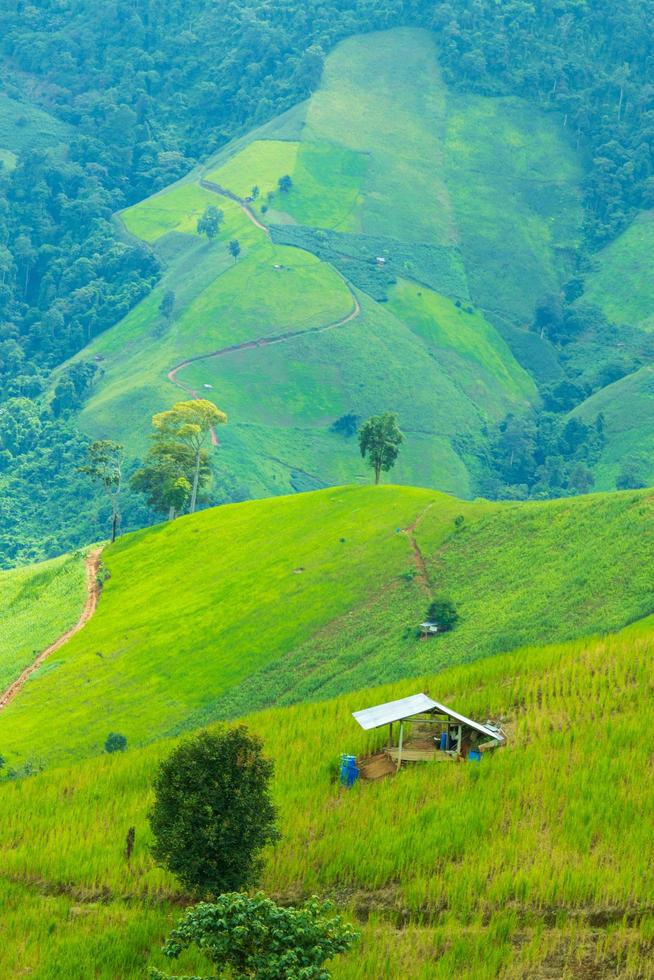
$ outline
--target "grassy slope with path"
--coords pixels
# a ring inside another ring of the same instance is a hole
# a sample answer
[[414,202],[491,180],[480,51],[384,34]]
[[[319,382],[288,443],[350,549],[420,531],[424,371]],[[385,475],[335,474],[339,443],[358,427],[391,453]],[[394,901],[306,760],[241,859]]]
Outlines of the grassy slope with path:
[[84,558],[80,552],[39,564],[0,573],[0,691],[4,690],[36,656],[77,621],[86,596]]
[[[393,681],[530,643],[568,639],[599,630],[613,630],[652,612],[651,579],[647,565],[652,546],[652,497],[646,492],[582,498],[533,505],[467,503],[426,490],[394,487],[351,487],[223,507],[130,535],[105,551],[103,559],[110,573],[96,616],[57,655],[58,664],[34,679],[0,716],[0,746],[12,762],[29,757],[60,762],[101,751],[108,730],[122,731],[132,744],[143,744],[168,733],[273,703],[329,696],[382,680]],[[452,595],[462,617],[458,629],[435,644],[421,643],[414,634],[428,599],[413,562],[410,542],[403,531],[425,512],[413,535],[424,556],[434,591]],[[453,519],[462,514],[464,526],[457,531]],[[625,577],[623,567],[627,560],[633,572]]]
[[[153,244],[169,266],[162,286],[81,355],[97,357],[105,373],[81,416],[81,426],[95,436],[115,435],[116,426],[132,451],[144,449],[148,416],[178,397],[165,376],[172,367],[188,358],[237,343],[336,321],[351,308],[351,295],[331,265],[297,248],[272,244],[235,203],[200,186],[202,174],[241,197],[260,186],[255,212],[266,224],[336,230],[352,242],[366,276],[375,278],[374,256],[384,249],[394,274],[402,277],[384,305],[357,289],[364,313],[343,329],[224,359],[212,357],[179,370],[176,379],[195,391],[208,384],[232,421],[221,437],[220,469],[241,494],[259,496],[352,481],[365,472],[355,450],[329,431],[332,421],[349,412],[364,415],[389,407],[399,410],[409,439],[396,479],[409,483],[425,483],[464,495],[471,493],[468,463],[451,442],[457,432],[479,436],[487,420],[527,405],[535,393],[533,383],[483,313],[483,305],[501,306],[504,316],[519,324],[532,300],[554,288],[562,273],[558,256],[579,225],[578,165],[553,120],[516,101],[453,96],[440,79],[433,40],[425,31],[402,30],[350,39],[329,55],[321,88],[309,102],[228,148],[186,180],[122,214],[127,230]],[[197,218],[208,203],[221,207],[227,219],[218,241],[210,246],[194,233]],[[157,312],[164,289],[176,292],[176,309],[170,325]],[[225,248],[231,237],[240,240],[243,256],[234,265]],[[484,214],[484,234],[474,230],[471,215],[473,199]],[[283,172],[294,178],[290,194],[274,190]],[[471,309],[455,309],[446,294],[453,287]],[[405,394],[418,377],[422,394],[414,406]],[[543,190],[546,156],[549,160],[546,183],[553,207]],[[510,277],[520,278],[520,289],[509,290]]]
[[[651,624],[610,637],[522,650],[464,667],[315,704],[258,713],[245,721],[263,737],[276,766],[274,793],[279,806],[282,841],[267,857],[263,884],[273,895],[294,901],[313,892],[330,895],[363,927],[361,948],[332,967],[336,980],[402,976],[410,980],[478,980],[581,976],[647,977],[654,953],[650,882],[654,850],[648,815],[654,805],[653,782],[647,778],[647,733],[654,718],[651,695],[654,639]],[[164,965],[157,950],[184,903],[174,880],[152,865],[146,816],[155,766],[173,747],[168,741],[119,756],[104,756],[0,788],[0,896],[4,905],[0,972],[9,977],[29,970],[42,980],[143,977],[149,965]],[[339,752],[367,753],[377,747],[386,733],[363,733],[351,719],[350,711],[422,689],[476,717],[502,717],[512,737],[506,750],[480,764],[413,766],[396,778],[342,791],[332,779]],[[180,972],[202,976],[208,970],[197,956],[179,961]],[[127,828],[136,828],[134,855],[129,865],[122,855]]]

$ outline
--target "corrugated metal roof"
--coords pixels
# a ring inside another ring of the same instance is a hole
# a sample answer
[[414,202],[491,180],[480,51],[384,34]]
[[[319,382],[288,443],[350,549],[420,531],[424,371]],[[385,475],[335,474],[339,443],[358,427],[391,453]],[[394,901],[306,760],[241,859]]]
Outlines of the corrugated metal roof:
[[368,730],[424,712],[437,707],[437,703],[423,693],[353,712],[353,716],[364,730]]
[[397,721],[409,718],[414,715],[435,709],[493,739],[498,738],[497,733],[479,723],[432,699],[423,693],[353,712],[353,716],[364,730],[369,730]]

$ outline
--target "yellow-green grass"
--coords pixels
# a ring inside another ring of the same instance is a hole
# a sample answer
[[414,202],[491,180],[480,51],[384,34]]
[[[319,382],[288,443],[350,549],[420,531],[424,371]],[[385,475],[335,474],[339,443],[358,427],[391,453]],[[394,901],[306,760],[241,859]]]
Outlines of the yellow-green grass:
[[429,350],[435,352],[441,363],[454,359],[451,375],[456,377],[473,402],[487,410],[492,406],[497,414],[506,411],[507,397],[513,397],[517,402],[535,398],[535,387],[532,379],[518,364],[504,341],[479,312],[467,310],[446,297],[407,281],[400,280],[391,293],[389,309],[421,338]]
[[255,140],[217,169],[208,171],[206,178],[231,191],[241,198],[247,198],[256,185],[259,189],[260,195],[264,197],[270,192],[277,190],[279,178],[294,173],[299,143],[294,141],[278,140]]
[[177,232],[187,234],[197,234],[197,222],[207,206],[222,206],[220,199],[197,183],[188,182],[179,184],[120,213],[121,218],[126,227],[133,235],[151,243],[170,232]]
[[654,329],[654,287],[651,274],[651,258],[654,247],[654,210],[641,214],[620,236],[604,248],[594,259],[594,268],[586,277],[585,290],[580,303],[598,306],[614,323],[638,325],[647,330]]
[[[123,732],[131,745],[143,744],[167,734],[276,703],[331,696],[381,680],[394,681],[522,645],[569,639],[600,630],[615,630],[654,611],[648,560],[653,547],[652,496],[646,492],[589,497],[538,504],[467,503],[426,489],[369,486],[342,488],[223,507],[130,535],[104,552],[109,575],[96,616],[58,654],[57,665],[33,681],[0,716],[0,747],[12,763],[28,758],[58,763],[101,751],[108,730]],[[432,595],[450,594],[461,616],[456,630],[432,643],[422,643],[415,633]],[[430,577],[428,583],[421,578],[406,528],[422,517],[415,533]]]
[[580,183],[583,168],[555,119],[534,111],[532,107],[517,99],[493,99],[468,95],[450,96],[445,137],[446,179],[455,214],[459,240],[467,272],[470,293],[475,303],[488,310],[508,314],[520,323],[530,319],[536,303],[546,294],[558,291],[560,282],[570,271],[563,256],[580,241],[582,216]]
[[[275,764],[274,792],[283,840],[267,854],[262,886],[278,899],[297,901],[313,893],[334,897],[350,916],[365,919],[361,950],[333,964],[335,978],[403,977],[414,978],[574,977],[579,962],[629,978],[649,977],[654,935],[651,913],[651,870],[654,848],[648,817],[654,805],[654,782],[646,777],[649,764],[648,732],[653,725],[654,641],[652,630],[522,650],[445,672],[345,696],[332,701],[258,713],[244,720],[262,738]],[[170,928],[172,903],[181,899],[174,879],[152,864],[147,816],[155,767],[175,744],[168,741],[119,756],[104,756],[1,787],[0,872],[6,914],[0,966],[6,975],[38,965],[38,977],[56,977],[55,963],[68,965],[67,977],[81,979],[92,952],[95,977],[139,977],[156,958],[149,954]],[[506,748],[477,764],[409,766],[393,779],[342,790],[333,778],[341,751],[364,754],[382,745],[387,732],[362,733],[350,711],[422,690],[476,718],[501,718],[510,738]],[[135,850],[129,865],[122,855],[127,828],[135,827]],[[34,938],[25,942],[19,921],[34,921]]]
[[38,564],[0,573],[0,690],[4,690],[38,654],[57,639],[79,619],[86,596],[86,581],[84,557],[80,552]]
[[290,214],[297,223],[347,231],[357,231],[361,226],[359,211],[363,201],[361,190],[368,166],[369,155],[330,143],[315,143],[303,141],[299,146],[296,163],[293,173],[293,186],[288,193],[277,192],[271,204],[272,208]]
[[654,481],[654,366],[648,365],[595,393],[572,412],[571,416],[592,424],[600,412],[604,418],[605,443],[599,461],[593,469],[598,489],[613,489],[623,463],[631,456],[638,456],[643,462],[640,475],[647,482]]

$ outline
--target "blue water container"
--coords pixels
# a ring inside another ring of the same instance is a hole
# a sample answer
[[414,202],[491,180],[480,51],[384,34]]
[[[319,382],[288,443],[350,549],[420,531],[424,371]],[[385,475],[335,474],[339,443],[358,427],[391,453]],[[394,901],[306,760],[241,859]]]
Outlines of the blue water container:
[[467,757],[469,761],[473,761],[480,762],[482,758],[482,754],[477,750],[470,750]]
[[343,754],[341,756],[340,780],[341,784],[349,788],[356,782],[359,776],[359,770],[356,764],[356,756]]
[[445,752],[448,748],[448,732],[442,732],[440,738],[440,750]]

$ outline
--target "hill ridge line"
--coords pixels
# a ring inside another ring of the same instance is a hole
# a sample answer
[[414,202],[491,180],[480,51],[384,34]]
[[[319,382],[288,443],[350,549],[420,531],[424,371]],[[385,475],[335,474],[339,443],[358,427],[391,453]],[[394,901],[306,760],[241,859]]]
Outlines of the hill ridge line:
[[24,669],[19,676],[0,696],[0,711],[7,707],[18,695],[29,678],[45,661],[50,655],[59,649],[78,632],[82,629],[95,612],[100,594],[100,587],[97,578],[103,547],[90,551],[86,559],[86,598],[79,618],[76,623],[62,634],[52,643],[37,655],[33,662]]

